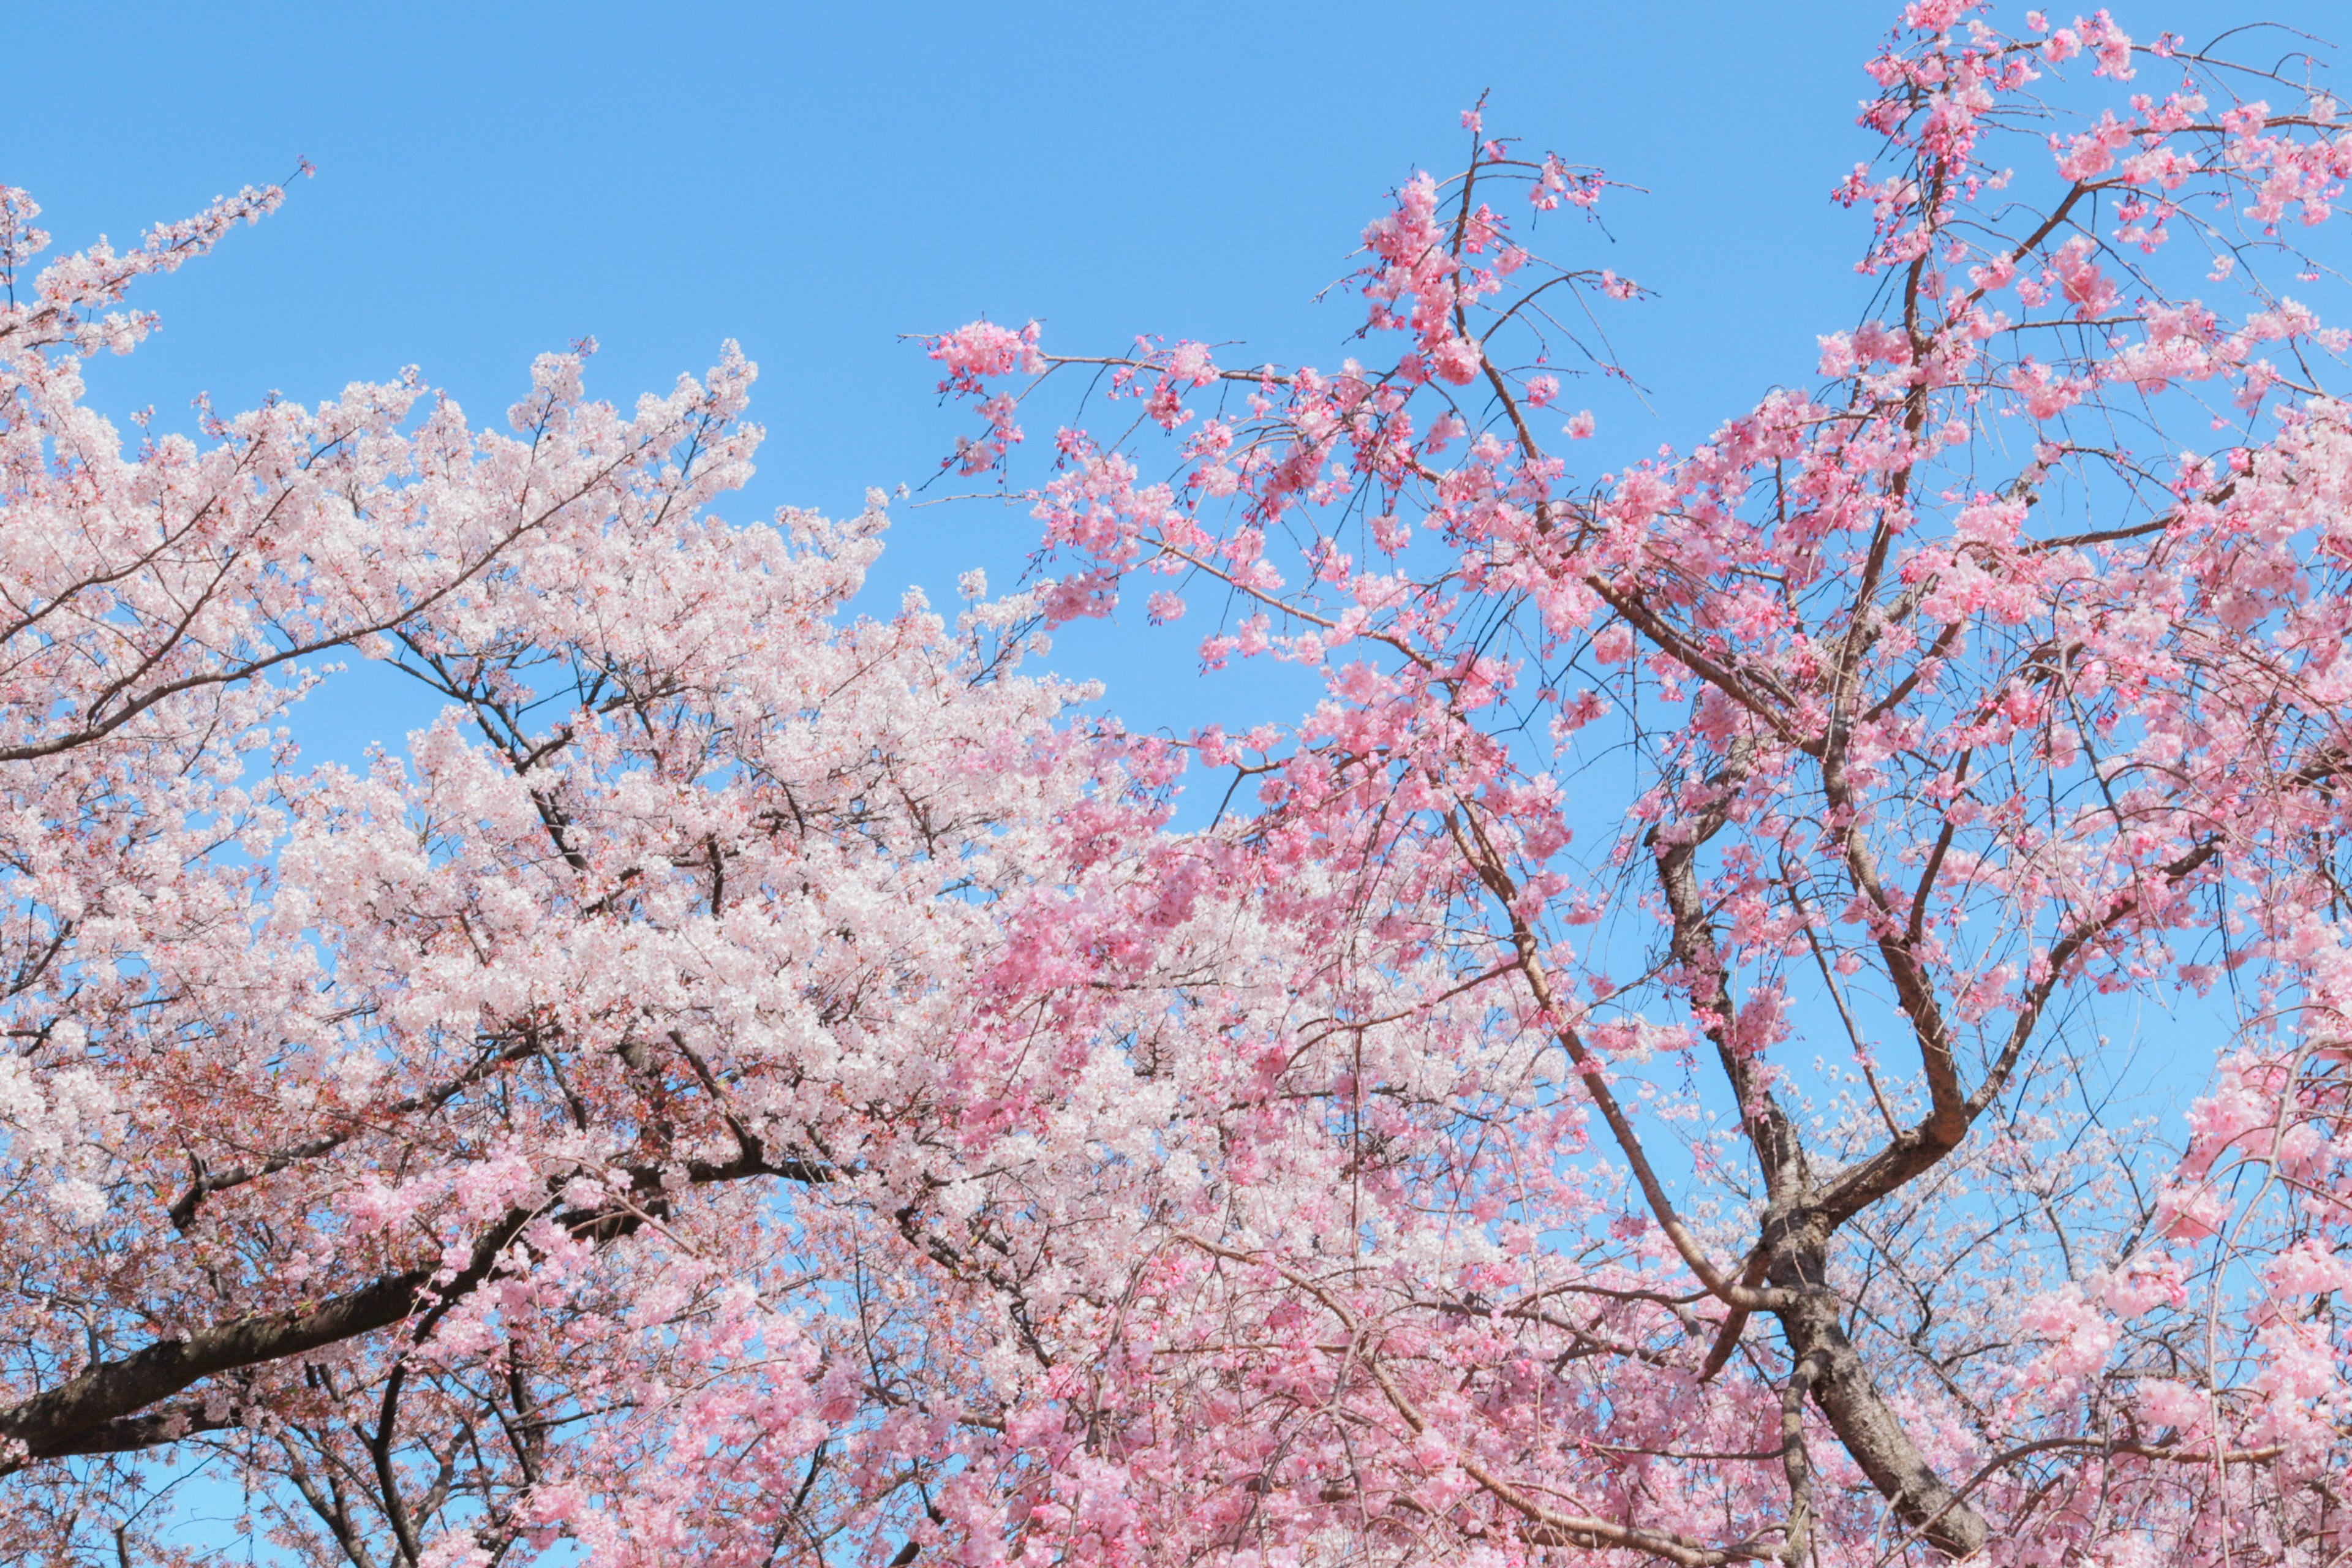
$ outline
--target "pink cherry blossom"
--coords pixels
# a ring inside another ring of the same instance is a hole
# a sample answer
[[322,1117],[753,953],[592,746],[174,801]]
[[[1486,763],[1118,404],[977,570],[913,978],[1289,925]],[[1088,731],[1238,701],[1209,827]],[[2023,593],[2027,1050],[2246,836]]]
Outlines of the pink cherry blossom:
[[[1344,374],[1262,369],[1249,413],[1219,426],[1216,464],[1096,524],[1070,521],[1070,487],[1090,473],[1168,471],[1146,441],[1066,435],[1062,469],[1031,489],[1049,538],[1107,611],[1129,572],[1172,573],[1221,616],[1202,659],[1320,658],[1325,697],[1285,732],[1192,742],[1249,808],[1186,842],[1314,935],[1276,965],[1285,996],[1341,985],[1284,1026],[1226,1011],[1218,1159],[1166,1161],[1174,1218],[1141,1228],[1155,1283],[1106,1342],[1155,1372],[1065,1406],[1120,1440],[1121,1531],[1181,1472],[1200,1512],[1122,1537],[1140,1555],[1181,1536],[1213,1553],[1356,1548],[1446,1562],[1559,1546],[1627,1562],[2303,1563],[2334,1549],[2352,1352],[2329,1308],[2352,1240],[2350,931],[2337,888],[2352,419],[2285,343],[2336,342],[2316,314],[2256,275],[2283,217],[2329,212],[2345,155],[2331,108],[2257,72],[2207,74],[2179,92],[2101,101],[2147,55],[2106,12],[2005,37],[1982,6],[1909,5],[1862,118],[1885,147],[1837,190],[1872,217],[1863,263],[1892,301],[1822,339],[1816,373],[1651,460],[1579,476],[1524,416],[1554,401],[1559,342],[1528,322],[1539,289],[1629,298],[1622,279],[1511,232],[1491,193],[1521,180],[1545,215],[1559,164],[1485,141],[1453,176],[1416,175],[1365,232],[1364,326]],[[2123,1126],[2100,1107],[2139,1003],[2179,989],[2219,1065],[2172,1152],[2158,1122]],[[1059,1550],[1110,1556],[1072,1495],[1053,1517]],[[2088,53],[2092,82],[2053,86],[2042,68]],[[1531,258],[1506,275],[1474,260],[1499,244]]]

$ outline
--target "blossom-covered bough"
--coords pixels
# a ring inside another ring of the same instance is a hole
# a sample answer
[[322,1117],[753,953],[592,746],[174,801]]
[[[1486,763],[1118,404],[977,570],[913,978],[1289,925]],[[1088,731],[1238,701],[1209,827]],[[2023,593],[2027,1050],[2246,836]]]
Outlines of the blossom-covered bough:
[[[1885,156],[1837,191],[1872,216],[1872,320],[1823,340],[1817,382],[1769,395],[1693,448],[1578,484],[1560,454],[1592,421],[1559,416],[1561,374],[1607,363],[1583,315],[1633,285],[1535,256],[1524,214],[1597,200],[1600,178],[1471,132],[1461,174],[1412,181],[1365,237],[1363,351],[1334,370],[1221,367],[1199,343],[1073,359],[986,322],[934,340],[953,389],[984,401],[966,473],[1008,465],[1039,384],[1076,372],[1140,409],[1115,441],[1065,428],[1035,503],[1064,575],[1048,615],[1103,615],[1139,573],[1156,619],[1221,606],[1204,659],[1284,658],[1326,671],[1327,697],[1295,730],[1192,738],[1197,762],[1255,777],[1261,809],[1198,841],[1294,955],[1279,1017],[1202,991],[1168,1020],[1206,1080],[1171,1121],[1154,1263],[1118,1300],[1115,1342],[1150,1368],[1072,1395],[1069,1443],[1137,1470],[1184,1468],[1192,1514],[1141,1529],[1303,1559],[1612,1551],[1627,1561],[2336,1563],[2347,1552],[2352,1400],[2338,1293],[2352,1286],[2352,1116],[2342,867],[2352,421],[2320,374],[2347,340],[2276,287],[2322,280],[2292,237],[2325,220],[2352,166],[2352,132],[2332,100],[2168,37],[2135,44],[2106,14],[2000,33],[1979,6],[1916,3],[1871,70]],[[2221,1071],[2171,1152],[2128,1033]]]
[[[1462,173],[1409,182],[1365,237],[1363,346],[1337,370],[1230,367],[1198,343],[1057,359],[1034,331],[975,323],[930,345],[984,423],[952,465],[1012,474],[1021,416],[1085,374],[1136,409],[1115,440],[1066,428],[1032,498],[1060,574],[1013,600],[846,621],[881,521],[721,521],[756,443],[740,357],[625,413],[583,396],[581,353],[542,359],[506,431],[479,430],[414,377],[126,443],[82,403],[81,356],[140,339],[122,292],[276,205],[274,189],[39,272],[30,199],[0,194],[0,877],[10,900],[0,1016],[0,1555],[193,1563],[174,1500],[234,1496],[274,1551],[321,1564],[1167,1564],[1914,1563],[2328,1564],[2349,1552],[2352,1030],[2339,837],[2352,604],[2352,418],[2324,384],[2338,339],[2284,289],[2319,281],[2292,244],[2352,175],[2352,138],[2334,102],[2207,48],[1922,0],[1871,67],[1886,157],[1839,188],[1873,216],[1871,320],[1699,446],[1578,482],[1562,382],[1612,368],[1593,328],[1635,285],[1534,254],[1529,217],[1602,200],[1601,176],[1471,131]],[[1153,617],[1218,614],[1206,660],[1288,659],[1325,683],[1296,726],[1139,738],[1017,668],[1038,623],[1108,613],[1140,572]],[[396,665],[448,706],[365,773],[302,764],[282,726],[351,656]],[[1171,826],[1187,770],[1233,795],[1208,827]],[[2163,1089],[2213,1069],[2181,1132]]]

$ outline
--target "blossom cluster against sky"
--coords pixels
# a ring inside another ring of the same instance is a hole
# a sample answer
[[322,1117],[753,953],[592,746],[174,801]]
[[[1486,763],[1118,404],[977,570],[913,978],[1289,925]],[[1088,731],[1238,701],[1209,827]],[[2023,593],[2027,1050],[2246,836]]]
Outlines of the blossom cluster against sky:
[[[184,215],[215,194],[317,164],[279,214],[187,272],[142,287],[165,328],[132,359],[93,366],[93,403],[121,416],[152,404],[160,427],[188,424],[199,391],[235,409],[276,391],[309,403],[412,363],[481,418],[520,395],[532,355],[594,336],[591,389],[624,403],[709,363],[730,336],[762,367],[752,413],[771,432],[740,517],[791,503],[849,514],[867,487],[922,483],[964,423],[931,395],[937,369],[898,334],[1040,316],[1057,349],[1119,349],[1139,331],[1231,340],[1221,359],[1339,360],[1353,312],[1311,297],[1339,275],[1381,193],[1422,165],[1445,171],[1466,151],[1458,111],[1488,92],[1487,124],[1643,189],[1610,197],[1603,228],[1553,225],[1543,243],[1657,290],[1608,324],[1642,391],[1570,384],[1562,404],[1597,411],[1594,469],[1694,439],[1766,385],[1811,374],[1816,337],[1864,313],[1869,286],[1845,270],[1867,235],[1827,194],[1867,145],[1844,110],[1872,88],[1860,67],[1897,8],[1885,0],[1824,0],[1794,8],[1692,0],[1667,6],[1490,0],[1440,8],[1381,0],[1342,7],[1230,0],[1187,5],[720,5],[84,6],[37,0],[10,8],[16,79],[4,178],[35,192],[61,246]],[[950,604],[957,574],[981,564],[1000,590],[1017,578],[1035,530],[1017,510],[905,506],[870,592],[887,605],[911,581]],[[1055,662],[1108,681],[1110,705],[1139,724],[1186,726],[1232,703],[1194,688],[1196,628],[1111,638],[1081,626],[1062,634]],[[417,697],[374,711],[364,679],[325,693],[308,721],[335,753],[423,721]],[[2200,27],[2200,5],[2125,3],[2117,16],[2135,34]],[[2330,6],[2292,0],[2269,14],[2324,35]],[[2248,56],[2281,57],[2304,41],[2283,30],[2241,40]]]

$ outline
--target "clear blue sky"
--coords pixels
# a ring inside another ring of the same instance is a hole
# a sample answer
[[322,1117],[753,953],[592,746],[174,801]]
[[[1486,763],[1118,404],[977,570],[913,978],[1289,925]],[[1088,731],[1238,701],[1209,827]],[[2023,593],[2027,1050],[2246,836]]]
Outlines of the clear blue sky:
[[[962,422],[935,406],[930,364],[896,334],[1037,315],[1056,345],[1100,351],[1146,331],[1247,342],[1254,357],[1336,361],[1353,308],[1309,296],[1339,273],[1381,192],[1423,163],[1444,169],[1461,154],[1457,111],[1490,89],[1489,125],[1648,189],[1614,197],[1583,254],[1660,291],[1619,317],[1619,349],[1650,390],[1650,407],[1570,389],[1603,414],[1592,467],[1694,438],[1776,380],[1810,375],[1814,335],[1853,321],[1865,291],[1851,272],[1864,222],[1826,201],[1831,184],[1869,147],[1852,123],[1865,58],[1897,8],[1893,1],[1358,4],[501,4],[115,5],[16,0],[6,13],[11,70],[0,179],[33,189],[61,247],[187,213],[215,194],[316,163],[279,215],[141,296],[165,325],[133,358],[91,367],[96,405],[184,423],[194,393],[239,408],[274,389],[308,402],[413,363],[484,420],[517,395],[531,355],[591,333],[603,343],[591,387],[622,402],[709,363],[721,338],[737,337],[763,370],[754,414],[772,433],[743,518],[787,502],[846,511],[868,487],[924,479]],[[1137,625],[1065,633],[1055,662],[1111,681],[1110,704],[1140,724],[1191,723],[1235,698],[1193,684],[1193,628],[1153,636]],[[982,563],[1006,586],[1032,542],[1025,517],[994,508],[904,510],[876,586],[922,581],[943,604],[956,571]],[[370,711],[376,682],[326,692],[306,721],[336,752],[363,731],[395,741],[421,710]],[[2237,5],[2121,3],[2125,26],[2210,28]],[[2288,3],[2267,14],[2325,29],[2331,7]]]

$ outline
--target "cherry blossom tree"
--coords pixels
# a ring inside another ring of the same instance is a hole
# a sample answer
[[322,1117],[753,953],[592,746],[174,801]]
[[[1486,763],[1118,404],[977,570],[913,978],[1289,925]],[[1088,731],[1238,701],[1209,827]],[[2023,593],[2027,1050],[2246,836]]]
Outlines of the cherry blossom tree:
[[[952,1104],[1061,1104],[1078,1063],[1044,1045],[1023,1060],[972,1047],[1051,1026],[992,1015],[1038,994],[1002,950],[1026,906],[1087,897],[1088,853],[1157,821],[1114,735],[1056,719],[1079,689],[1020,674],[1024,603],[978,604],[951,627],[913,597],[892,620],[836,624],[877,549],[882,517],[735,526],[709,509],[744,477],[759,432],[740,418],[753,371],[739,355],[626,413],[583,397],[581,352],[541,359],[504,430],[478,430],[411,375],[308,409],[283,401],[136,446],[81,404],[83,355],[133,346],[152,322],[113,307],[139,276],[173,268],[281,199],[275,187],[227,200],[120,255],[100,246],[18,280],[43,240],[29,197],[6,191],[0,380],[6,617],[0,717],[8,925],[0,1145],[8,1194],[0,1333],[0,1553],[11,1561],[199,1561],[171,1531],[172,1493],[197,1466],[245,1498],[248,1529],[301,1560],[366,1564],[485,1562],[585,1542],[602,1560],[816,1561],[898,1549],[963,1440],[952,1393],[990,1387],[995,1341],[965,1322],[1019,1280],[932,1211],[959,1159]],[[362,772],[299,765],[282,722],[342,653],[389,661],[447,700],[442,720]]]
[[[2323,379],[2343,340],[2287,293],[2319,273],[2293,246],[2352,175],[2352,135],[2334,101],[2214,46],[1920,0],[1869,66],[1882,158],[1837,187],[1869,220],[1866,319],[1690,448],[1578,479],[1574,376],[1620,376],[1596,326],[1642,290],[1577,256],[1604,177],[1466,125],[1458,173],[1411,179],[1364,233],[1360,347],[1335,368],[1230,364],[1192,342],[1062,356],[1036,331],[975,322],[929,344],[982,426],[949,465],[1034,507],[1054,563],[1013,598],[850,618],[883,519],[722,521],[757,443],[739,355],[626,413],[585,397],[581,351],[541,359],[504,430],[479,429],[415,376],[127,442],[83,403],[82,360],[146,333],[123,293],[277,205],[275,188],[43,268],[31,199],[0,193],[1,870],[10,899],[0,1112],[0,1551],[25,1561],[198,1562],[169,1519],[179,1489],[233,1488],[268,1549],[312,1563],[2328,1563],[2345,1560],[2352,1400],[2339,1295],[2352,1286],[2352,1028],[2339,848],[2352,420]],[[1117,610],[1140,572],[1150,616],[1215,616],[1204,661],[1286,660],[1323,693],[1295,725],[1137,737],[1022,665],[1044,626]],[[380,659],[439,694],[443,717],[360,772],[302,763],[289,721],[345,659]],[[1032,474],[1018,423],[1083,375],[1111,399],[1117,432],[1065,427]],[[2162,1035],[2212,1075],[2183,1124],[2133,1044]],[[1179,831],[1184,776],[1223,808]]]
[[[1132,1014],[1137,1058],[1180,1103],[1124,1168],[1151,1261],[1100,1286],[1103,1347],[1057,1407],[1061,1444],[1114,1473],[1055,1496],[1055,1551],[1184,1540],[1265,1560],[1672,1561],[2337,1563],[2349,1554],[2352,1168],[2342,826],[2352,421],[2322,374],[2350,339],[2278,288],[2323,279],[2289,237],[2326,221],[2352,166],[2352,130],[2334,100],[2170,36],[2136,42],[2106,14],[2001,31],[1983,6],[1920,0],[1874,60],[1864,122],[1885,149],[1835,193],[1870,218],[1868,319],[1822,339],[1820,363],[1683,450],[1580,481],[1566,453],[1594,424],[1560,402],[1570,373],[1618,374],[1592,325],[1638,287],[1575,258],[1601,176],[1490,137],[1474,110],[1458,174],[1413,178],[1363,235],[1361,348],[1335,367],[1222,364],[1206,344],[1144,339],[1126,355],[1052,354],[1037,331],[976,322],[931,343],[984,426],[952,461],[966,475],[1007,471],[1040,388],[1079,374],[1132,421],[1109,437],[1065,426],[1032,499],[1061,571],[1049,618],[1108,615],[1141,574],[1154,620],[1211,610],[1203,661],[1281,660],[1322,672],[1323,700],[1293,728],[1193,734],[1186,749],[1257,798],[1193,842],[1257,924],[1207,955],[1199,924],[1171,926],[1160,970],[1213,977]],[[2220,1068],[2185,1129],[2133,1110],[2129,1033],[2164,1027]]]

